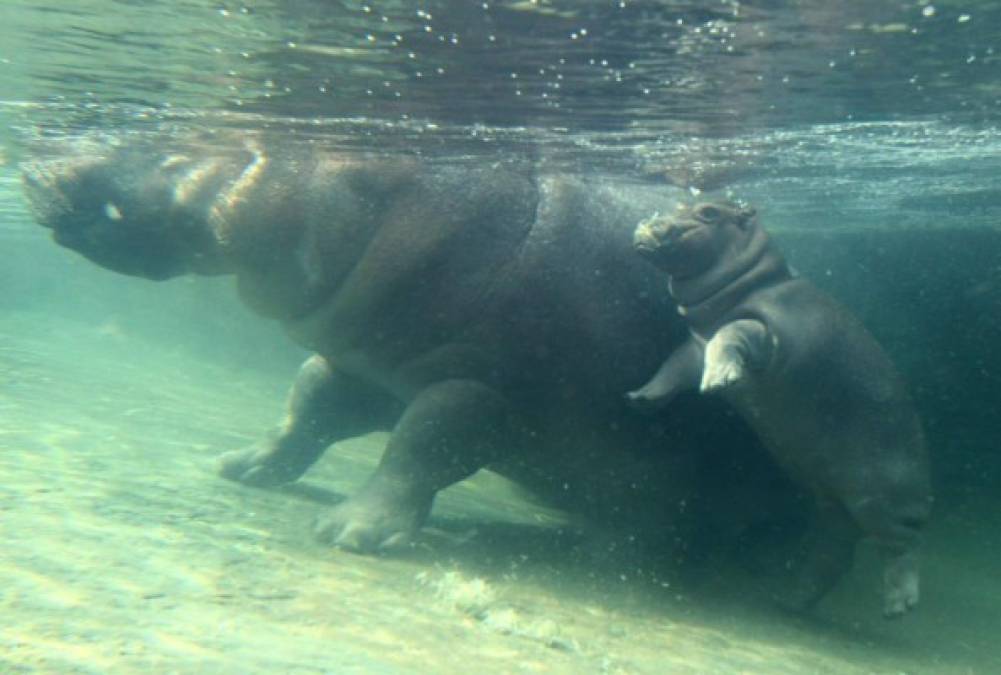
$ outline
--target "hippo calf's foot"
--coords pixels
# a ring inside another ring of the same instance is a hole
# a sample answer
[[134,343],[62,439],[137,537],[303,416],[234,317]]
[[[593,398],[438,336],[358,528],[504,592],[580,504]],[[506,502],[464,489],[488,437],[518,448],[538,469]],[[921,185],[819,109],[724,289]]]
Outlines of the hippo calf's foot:
[[359,493],[317,518],[314,527],[314,534],[319,542],[362,553],[368,553],[402,547],[411,541],[427,518],[432,506],[434,494],[421,494],[407,486],[393,484],[374,479]]
[[705,345],[702,373],[700,383],[700,392],[705,393],[718,392],[732,387],[748,377],[748,370],[760,369],[771,359],[776,346],[765,325],[759,321],[752,319],[739,319],[722,327]]
[[858,538],[854,524],[832,503],[822,503],[813,531],[807,536],[803,550],[785,565],[792,571],[792,577],[784,580],[782,588],[772,593],[772,600],[784,610],[799,613],[808,612],[845,576],[852,566],[855,546]]
[[738,383],[744,376],[745,369],[743,364],[739,359],[726,356],[711,359],[712,351],[707,351],[705,366],[700,384],[700,392],[705,393],[717,392],[731,387]]
[[637,390],[628,392],[625,396],[626,402],[633,408],[639,411],[651,413],[666,407],[665,396],[659,391],[649,387],[644,387]]
[[[919,573],[916,559],[912,554],[886,563],[884,571],[883,617],[890,620],[900,618],[916,607],[920,599],[919,584]],[[817,580],[809,575],[802,575],[790,590],[774,591],[771,595],[772,599],[781,609],[794,613],[803,613],[811,610],[828,591],[829,583],[817,583]]]
[[771,588],[768,593],[770,600],[778,609],[791,614],[807,614],[816,607],[822,596],[826,593],[827,588],[818,588],[802,578],[798,578],[791,581],[785,579],[781,588],[776,588],[773,582],[768,584]]
[[883,614],[885,618],[890,619],[899,618],[915,607],[918,603],[920,595],[919,586],[919,575],[917,559],[912,553],[885,560],[884,567],[884,579]]

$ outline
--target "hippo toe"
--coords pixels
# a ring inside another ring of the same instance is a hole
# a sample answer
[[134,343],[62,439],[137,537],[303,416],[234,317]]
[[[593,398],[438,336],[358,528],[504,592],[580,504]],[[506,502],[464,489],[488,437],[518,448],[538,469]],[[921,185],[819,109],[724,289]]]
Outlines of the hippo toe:
[[356,552],[369,553],[402,547],[411,541],[429,515],[434,494],[419,496],[375,480],[354,496],[339,504],[315,521],[313,532],[319,542]]
[[259,441],[248,447],[224,453],[217,460],[218,472],[222,477],[237,482],[257,487],[274,487],[294,482],[312,465],[312,459],[303,458],[297,453],[291,451],[274,439]]

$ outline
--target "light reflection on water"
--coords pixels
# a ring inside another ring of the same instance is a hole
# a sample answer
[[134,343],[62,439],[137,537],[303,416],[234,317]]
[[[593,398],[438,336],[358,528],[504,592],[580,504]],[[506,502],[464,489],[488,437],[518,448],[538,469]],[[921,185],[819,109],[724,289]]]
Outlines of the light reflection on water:
[[950,2],[929,15],[916,3],[866,2],[803,2],[539,0],[396,2],[261,1],[240,3],[188,0],[168,4],[94,0],[72,4],[11,0],[0,7],[0,60],[7,82],[4,98],[61,104],[76,109],[76,117],[54,109],[54,124],[100,125],[101,111],[123,105],[173,111],[248,110],[270,117],[303,120],[335,119],[424,120],[446,125],[557,128],[578,132],[632,129],[637,133],[725,136],[794,125],[946,115],[974,122],[997,119],[997,30],[1001,9],[993,2]]
[[103,0],[66,3],[11,0],[0,7],[0,71],[4,78],[0,138],[7,166],[14,167],[31,141],[79,135],[170,134],[224,130],[238,136],[265,134],[333,149],[413,153],[452,162],[516,153],[540,159],[553,169],[603,173],[711,190],[725,188],[770,204],[788,221],[818,221],[817,203],[837,203],[833,228],[857,216],[861,225],[915,225],[933,218],[937,225],[968,225],[989,219],[988,201],[1001,160],[997,71],[1001,6],[987,2],[913,3],[867,2],[737,2],[504,0],[497,2],[374,2],[266,1],[235,3],[195,0],[164,4]]

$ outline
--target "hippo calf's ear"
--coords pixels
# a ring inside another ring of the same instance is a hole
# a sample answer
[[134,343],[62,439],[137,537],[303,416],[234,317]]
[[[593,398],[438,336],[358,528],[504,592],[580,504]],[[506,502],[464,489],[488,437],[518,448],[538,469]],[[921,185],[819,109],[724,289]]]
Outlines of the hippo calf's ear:
[[724,220],[724,210],[715,204],[711,203],[702,203],[695,206],[691,211],[696,219],[708,224],[717,224]]
[[757,212],[755,208],[747,206],[739,207],[737,221],[738,225],[741,229],[745,229],[749,226],[754,223]]

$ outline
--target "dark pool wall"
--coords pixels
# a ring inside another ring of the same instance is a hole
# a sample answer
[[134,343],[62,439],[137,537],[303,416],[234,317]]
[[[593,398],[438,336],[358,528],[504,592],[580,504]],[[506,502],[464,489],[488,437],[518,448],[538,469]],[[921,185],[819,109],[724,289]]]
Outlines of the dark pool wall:
[[1001,451],[996,444],[1001,435],[1001,352],[997,348],[1001,325],[1001,227],[949,230],[784,232],[776,236],[794,267],[853,308],[891,354],[910,383],[929,435],[939,493],[945,501],[972,490],[987,487],[1001,491]]

